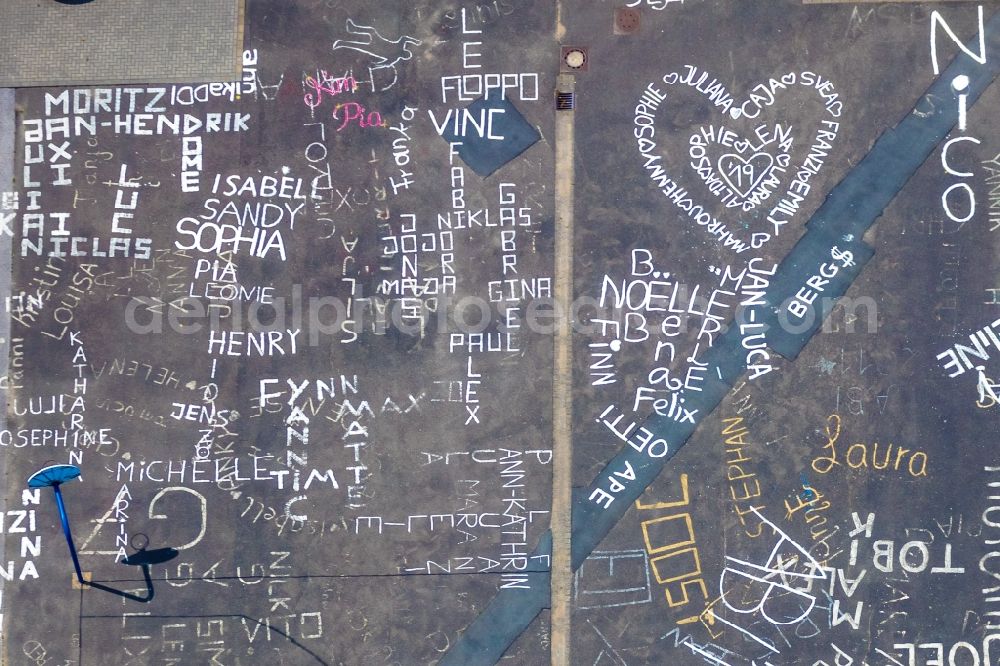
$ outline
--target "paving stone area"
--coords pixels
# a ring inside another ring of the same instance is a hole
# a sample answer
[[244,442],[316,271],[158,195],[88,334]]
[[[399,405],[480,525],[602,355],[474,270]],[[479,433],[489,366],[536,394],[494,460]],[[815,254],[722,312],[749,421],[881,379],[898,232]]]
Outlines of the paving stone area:
[[242,39],[242,0],[99,0],[83,5],[64,5],[52,0],[4,0],[0,5],[0,85],[9,87],[138,83],[223,81],[238,79],[240,43]]

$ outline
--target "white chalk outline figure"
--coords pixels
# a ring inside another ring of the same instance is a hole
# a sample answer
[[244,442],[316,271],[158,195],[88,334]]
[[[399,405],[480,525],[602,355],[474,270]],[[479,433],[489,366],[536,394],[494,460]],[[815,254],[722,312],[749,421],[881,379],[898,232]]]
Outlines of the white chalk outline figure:
[[[346,22],[346,29],[349,34],[365,38],[356,40],[346,40],[338,39],[333,43],[332,50],[347,49],[356,51],[371,57],[374,61],[368,67],[372,92],[389,90],[398,81],[398,73],[396,66],[399,62],[411,60],[414,54],[410,49],[411,46],[420,46],[422,41],[408,35],[402,35],[394,41],[382,36],[374,26],[359,25],[349,17]],[[380,89],[376,90],[374,70],[391,69],[393,76],[391,83]],[[379,54],[379,46],[389,45],[396,48],[389,50],[387,55]],[[398,56],[390,61],[390,57],[399,52]],[[376,42],[376,37],[381,43]]]
[[985,369],[983,365],[979,365],[974,368],[978,371],[979,375],[977,388],[979,397],[976,405],[981,408],[989,408],[1000,403],[1000,399],[994,391],[1000,384],[995,383],[985,375]]

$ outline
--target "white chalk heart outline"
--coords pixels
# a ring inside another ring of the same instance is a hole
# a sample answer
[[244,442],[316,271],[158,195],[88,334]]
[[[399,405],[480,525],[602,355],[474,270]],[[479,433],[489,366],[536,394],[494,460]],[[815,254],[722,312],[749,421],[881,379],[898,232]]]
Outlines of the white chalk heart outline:
[[[708,71],[700,72],[694,65],[686,65],[687,74],[683,76],[677,71],[669,73],[661,79],[669,86],[690,86],[716,108],[722,108],[724,113],[734,119],[758,119],[763,111],[773,106],[780,95],[793,86],[801,85],[815,90],[821,99],[821,107],[832,119],[839,119],[844,107],[831,83],[811,71],[791,72],[752,87],[745,100],[738,102],[727,91],[724,85],[714,78],[706,85],[709,75]],[[678,208],[729,248],[740,254],[750,248],[758,249],[773,238],[770,232],[752,232],[749,246],[736,237],[724,222],[719,221],[705,204],[697,202],[683,185],[673,178],[659,163],[663,156],[655,153],[656,142],[639,128],[647,126],[639,122],[640,116],[654,120],[660,108],[677,97],[659,92],[654,81],[648,85],[636,109],[635,132],[640,153],[646,159],[644,168],[666,197]],[[832,148],[840,123],[824,119],[821,114],[816,121],[817,134],[812,145],[817,145],[823,132],[833,137],[824,144]],[[793,175],[808,169],[810,178],[817,176],[826,162],[820,162],[816,168],[809,167],[808,161],[813,157],[810,151]],[[775,235],[779,233],[780,225],[774,225]],[[647,134],[655,138],[655,128]],[[825,124],[831,130],[821,130]]]

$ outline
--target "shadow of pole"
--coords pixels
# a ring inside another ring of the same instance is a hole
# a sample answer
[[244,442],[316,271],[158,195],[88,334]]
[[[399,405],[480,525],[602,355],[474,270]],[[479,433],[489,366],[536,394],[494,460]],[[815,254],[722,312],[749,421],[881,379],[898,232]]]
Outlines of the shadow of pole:
[[[170,547],[148,550],[144,547],[148,542],[148,538],[143,535],[138,535],[145,539],[144,545],[131,555],[122,560],[122,564],[141,567],[146,588],[146,596],[142,597],[123,590],[116,589],[95,581],[85,582],[86,586],[113,594],[124,598],[142,603],[149,603],[156,596],[150,573],[150,566],[167,562],[177,557],[179,553],[177,549]],[[150,618],[163,617],[178,618],[225,617],[235,617],[258,625],[265,626],[268,633],[273,632],[283,637],[290,643],[300,649],[322,666],[329,666],[329,663],[289,634],[272,625],[242,614],[230,615],[149,615]],[[81,623],[83,618],[114,617],[118,616],[86,615],[81,615]]]
[[143,603],[148,603],[152,601],[155,595],[155,591],[150,574],[150,566],[154,564],[160,564],[174,559],[180,553],[176,549],[168,547],[150,550],[142,549],[130,556],[122,560],[122,564],[137,566],[141,568],[146,586],[146,596],[142,597],[125,591],[110,587],[95,581],[89,581],[85,583],[88,587],[100,590],[120,596],[124,598]]

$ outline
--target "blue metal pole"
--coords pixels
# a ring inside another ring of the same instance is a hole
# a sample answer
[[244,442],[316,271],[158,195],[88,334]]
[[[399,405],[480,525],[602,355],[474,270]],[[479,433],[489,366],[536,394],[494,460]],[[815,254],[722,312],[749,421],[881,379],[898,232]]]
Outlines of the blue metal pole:
[[56,483],[52,486],[54,490],[62,527],[72,558],[78,580],[81,585],[85,585],[75,546],[73,542],[68,519],[59,483]]

